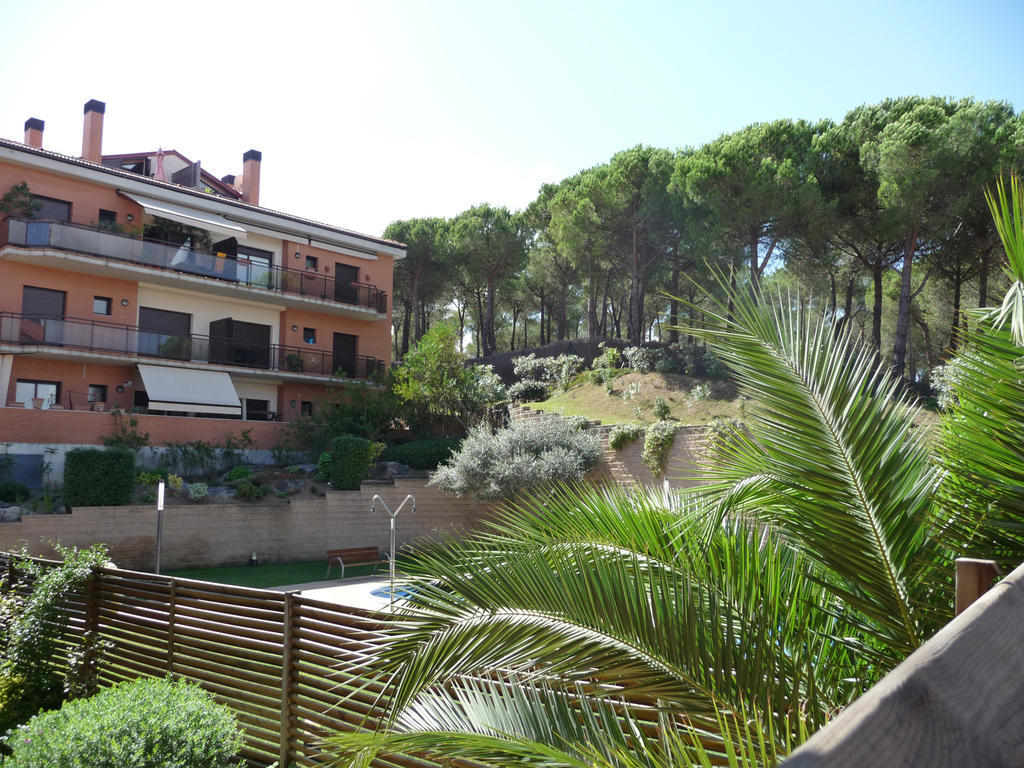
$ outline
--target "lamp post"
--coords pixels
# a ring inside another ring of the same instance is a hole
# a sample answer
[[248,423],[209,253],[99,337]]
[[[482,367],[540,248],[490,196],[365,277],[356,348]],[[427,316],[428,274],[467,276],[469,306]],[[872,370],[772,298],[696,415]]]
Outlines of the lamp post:
[[156,543],[156,558],[155,573],[160,574],[161,562],[162,528],[165,491],[165,485],[164,481],[160,481],[158,485],[157,494],[157,520]]
[[390,600],[389,605],[389,609],[393,611],[394,597],[395,561],[396,551],[396,532],[395,520],[400,511],[404,508],[405,504],[411,500],[412,504],[411,512],[415,514],[415,498],[411,495],[407,495],[397,509],[393,511],[390,508],[380,495],[375,494],[371,501],[371,515],[375,513],[375,504],[379,501],[386,511],[389,517],[390,527],[390,546],[389,561],[390,581],[389,596]]

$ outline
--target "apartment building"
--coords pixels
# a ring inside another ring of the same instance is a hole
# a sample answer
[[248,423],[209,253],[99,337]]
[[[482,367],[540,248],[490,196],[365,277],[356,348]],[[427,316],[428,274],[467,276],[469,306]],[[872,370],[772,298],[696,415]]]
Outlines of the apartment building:
[[261,152],[244,152],[240,174],[216,177],[178,151],[157,149],[128,154],[103,154],[104,103],[85,103],[81,158],[46,150],[43,120],[27,120],[23,142],[0,139],[0,197],[5,196],[0,235],[0,443],[98,444],[111,430],[111,409],[135,414],[152,444],[224,437],[246,428],[260,447],[270,447],[281,424],[312,410],[339,376],[370,384],[389,365],[393,264],[406,253],[402,244],[259,207]]

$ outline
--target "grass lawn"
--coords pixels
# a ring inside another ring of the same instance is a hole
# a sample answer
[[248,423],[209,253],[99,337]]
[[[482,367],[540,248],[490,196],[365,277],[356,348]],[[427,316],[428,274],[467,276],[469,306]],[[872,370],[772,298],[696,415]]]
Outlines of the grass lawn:
[[[657,420],[652,413],[655,397],[663,397],[671,409],[670,418],[683,425],[707,424],[718,416],[740,418],[739,402],[735,386],[729,382],[671,374],[629,372],[616,377],[610,383],[613,391],[608,392],[605,385],[595,385],[586,374],[578,376],[568,391],[556,391],[547,401],[526,404],[531,408],[566,416],[582,416],[606,424],[629,423],[652,423]],[[699,385],[710,386],[710,395],[703,399],[696,399],[691,392]]]
[[[326,559],[309,562],[262,564],[254,567],[248,566],[230,566],[166,571],[165,575],[232,585],[261,588],[273,587],[319,581],[323,581],[326,568]],[[345,567],[346,580],[351,577],[369,575],[373,569],[373,565],[354,565]],[[331,569],[331,578],[337,580],[340,572],[338,566]],[[377,567],[377,573],[387,574],[386,564]]]

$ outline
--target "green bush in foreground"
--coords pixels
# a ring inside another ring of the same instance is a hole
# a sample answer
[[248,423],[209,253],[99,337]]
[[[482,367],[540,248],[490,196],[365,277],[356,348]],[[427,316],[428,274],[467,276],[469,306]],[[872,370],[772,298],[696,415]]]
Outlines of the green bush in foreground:
[[130,503],[134,492],[136,477],[133,453],[124,449],[75,449],[68,452],[65,459],[64,484],[64,500],[70,506],[110,506]]
[[242,733],[230,709],[217,703],[197,686],[180,681],[156,679],[141,679],[116,685],[90,698],[67,703],[59,710],[38,715],[5,738],[13,754],[4,764],[6,768],[123,768],[222,768],[229,765],[242,745]]

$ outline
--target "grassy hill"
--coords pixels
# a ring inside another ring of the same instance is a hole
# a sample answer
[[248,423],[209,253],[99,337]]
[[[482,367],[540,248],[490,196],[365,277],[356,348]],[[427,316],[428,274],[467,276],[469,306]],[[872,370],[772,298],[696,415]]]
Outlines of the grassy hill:
[[[578,376],[566,392],[556,391],[547,401],[527,404],[532,408],[566,416],[582,416],[605,424],[628,423],[653,423],[657,420],[653,413],[654,399],[662,396],[671,408],[670,418],[683,425],[705,424],[717,417],[741,418],[742,402],[734,385],[729,382],[673,374],[625,372],[610,381],[611,392],[606,385],[593,384],[587,372]],[[701,390],[707,388],[706,394]]]

